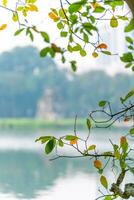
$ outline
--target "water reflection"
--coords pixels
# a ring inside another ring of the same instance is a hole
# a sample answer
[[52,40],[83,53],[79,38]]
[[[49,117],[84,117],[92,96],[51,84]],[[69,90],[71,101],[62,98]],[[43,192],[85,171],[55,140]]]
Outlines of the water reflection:
[[[40,153],[31,151],[2,151],[0,154],[0,193],[13,194],[18,198],[25,198],[27,199],[36,198],[53,186],[60,183],[64,188],[68,187],[67,185],[72,184],[68,180],[72,179],[76,185],[76,190],[78,188],[76,183],[81,181],[82,176],[77,175],[81,171],[84,175],[87,174],[86,179],[93,177],[93,175],[89,177],[93,170],[89,161],[85,160],[81,161],[82,160],[59,160],[55,162],[51,162],[43,157]],[[64,184],[67,179],[66,185],[62,184],[62,181]],[[74,181],[75,178],[79,180]],[[85,186],[85,181],[84,184]]]
[[[5,200],[16,200],[20,199],[25,200],[64,200],[73,199],[82,200],[80,199],[89,200],[95,200],[99,194],[98,195],[99,182],[99,178],[96,172],[93,168],[92,164],[87,158],[81,159],[61,159],[51,162],[50,163],[49,158],[43,155],[43,146],[37,143],[34,143],[35,138],[38,138],[37,134],[32,135],[28,137],[28,134],[22,135],[14,134],[13,137],[10,133],[0,136],[0,199]],[[119,141],[120,136],[122,132],[116,132],[116,138],[112,130],[105,131],[99,134],[95,133],[90,138],[92,144],[97,144],[100,150],[109,149],[109,137],[115,142]],[[106,170],[105,174],[110,180],[115,178],[114,174],[110,170]],[[134,182],[134,176],[131,174],[127,174],[127,183]],[[82,137],[85,137],[84,132]],[[72,152],[66,152],[69,154]]]

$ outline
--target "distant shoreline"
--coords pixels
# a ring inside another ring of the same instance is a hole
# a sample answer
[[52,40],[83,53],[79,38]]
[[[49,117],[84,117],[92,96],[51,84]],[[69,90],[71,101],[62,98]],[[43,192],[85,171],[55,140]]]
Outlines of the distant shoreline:
[[[43,120],[32,118],[1,118],[0,121],[0,129],[26,129],[30,130],[39,129],[66,129],[71,128],[73,131],[74,125],[74,119],[70,118],[66,119],[48,120]],[[82,129],[87,129],[86,123],[86,119],[85,118],[81,118],[77,120],[77,128]],[[118,129],[121,128],[126,128],[130,126],[131,128],[131,123],[129,122],[130,123],[119,122],[121,123],[116,123],[113,127]]]

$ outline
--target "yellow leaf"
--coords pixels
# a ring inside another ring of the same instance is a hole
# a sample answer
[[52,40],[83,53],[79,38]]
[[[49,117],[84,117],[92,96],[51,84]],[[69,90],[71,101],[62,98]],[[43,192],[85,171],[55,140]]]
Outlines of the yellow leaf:
[[91,4],[94,9],[98,7],[102,7],[101,6],[99,3],[95,2],[96,3],[91,3]]
[[2,24],[0,27],[0,31],[1,31],[7,28],[7,24]]
[[33,4],[29,4],[29,8],[28,6],[30,12],[31,11],[34,12],[32,11],[38,12],[38,7],[37,6]]
[[51,19],[55,21],[59,19],[58,15],[55,14],[57,13],[51,12],[48,14]]
[[18,21],[18,17],[17,13],[13,13],[13,15],[12,19],[14,22]]
[[73,145],[77,143],[78,139],[77,137],[76,139],[70,140],[70,144]]
[[98,169],[102,169],[102,164],[100,160],[95,160],[94,162],[94,166]]
[[7,7],[8,0],[3,0],[2,3],[4,7]]

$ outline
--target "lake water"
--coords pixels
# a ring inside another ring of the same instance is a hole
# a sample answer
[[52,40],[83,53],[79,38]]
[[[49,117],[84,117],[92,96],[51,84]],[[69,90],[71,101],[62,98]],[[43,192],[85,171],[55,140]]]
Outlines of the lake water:
[[[43,147],[41,144],[33,142],[36,138],[45,133],[47,135],[51,133],[54,134],[58,131],[44,131],[45,132],[36,131],[32,134],[25,131],[20,133],[12,130],[10,133],[1,131],[0,142],[0,200],[16,200],[20,199],[24,200],[28,199],[39,200],[75,200],[73,199],[82,200],[94,200],[101,194],[97,191],[100,187],[99,181],[99,177],[96,173],[95,168],[94,170],[92,164],[87,158],[79,159],[59,159],[55,161],[50,162],[48,156],[46,157],[44,153]],[[97,144],[101,150],[107,149],[108,150],[110,146],[109,139],[110,138],[116,142],[119,138],[123,131],[124,130],[116,131],[116,134],[113,134],[113,130],[106,129],[99,132],[94,131],[90,139],[92,144]],[[105,175],[111,179],[111,177],[114,178],[114,174],[109,171],[111,170],[106,170]],[[134,182],[134,177],[128,173],[127,180],[128,181]],[[82,137],[85,137],[85,133],[82,131]],[[65,153],[71,154],[70,150]],[[59,135],[64,132],[58,132]],[[67,130],[64,135],[69,132]]]

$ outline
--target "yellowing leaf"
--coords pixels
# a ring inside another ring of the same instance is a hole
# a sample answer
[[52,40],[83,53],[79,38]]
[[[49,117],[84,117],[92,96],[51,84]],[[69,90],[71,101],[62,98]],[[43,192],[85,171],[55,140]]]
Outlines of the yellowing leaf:
[[96,146],[97,145],[92,145],[88,147],[88,151],[93,150],[95,150]]
[[128,144],[127,140],[125,136],[122,136],[120,139],[120,147],[122,148],[123,152],[126,152],[128,148]]
[[17,13],[13,13],[13,15],[12,19],[14,22],[18,21],[18,14]]
[[62,10],[64,9],[60,9],[59,12],[59,16],[64,19],[66,19],[66,14],[67,10],[66,9]]
[[51,19],[55,21],[57,21],[59,19],[58,15],[57,15],[53,12],[51,12],[48,14]]
[[97,48],[103,49],[107,49],[109,47],[104,43],[102,43],[98,45]]
[[120,139],[120,146],[121,146],[127,143],[127,141],[126,137],[122,136]]
[[98,169],[102,169],[102,164],[100,160],[95,160],[94,162],[94,166]]
[[106,177],[102,175],[100,178],[100,181],[103,186],[107,189],[108,187],[108,183]]
[[98,53],[94,52],[93,51],[92,55],[95,59],[96,58],[98,57]]
[[110,25],[113,29],[114,28],[118,27],[118,20],[113,16],[110,21]]
[[77,143],[78,139],[77,138],[73,140],[70,140],[70,144],[73,145]]
[[29,11],[33,11],[38,12],[38,7],[37,6],[33,4],[29,4]]
[[114,156],[118,159],[120,159],[120,154],[118,150],[115,150],[114,152]]
[[8,0],[3,0],[2,3],[3,6],[6,7],[7,7]]
[[95,2],[96,3],[91,3],[91,4],[94,9],[98,7],[102,7],[101,6],[99,3]]
[[7,24],[2,24],[0,27],[0,31],[1,31],[7,28]]

